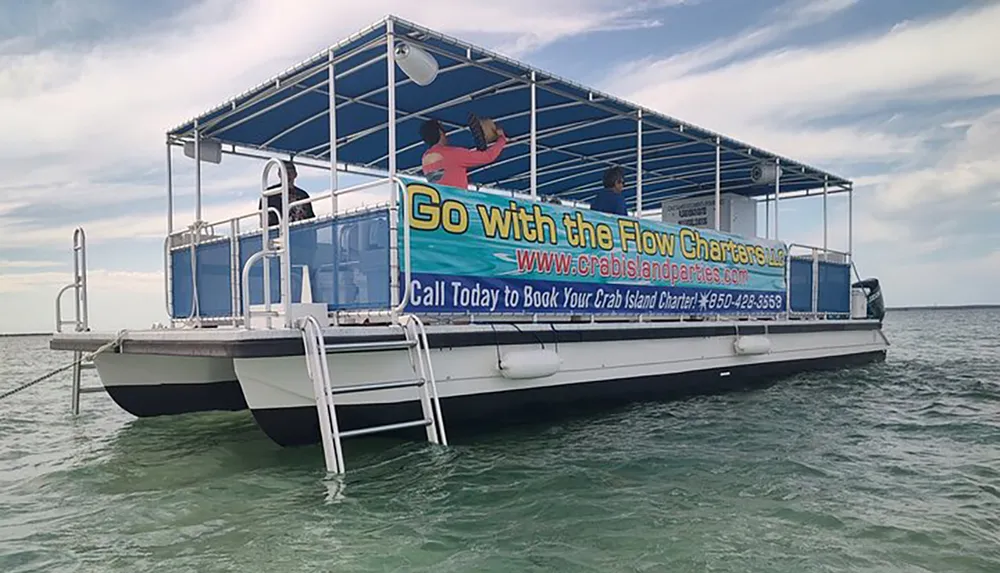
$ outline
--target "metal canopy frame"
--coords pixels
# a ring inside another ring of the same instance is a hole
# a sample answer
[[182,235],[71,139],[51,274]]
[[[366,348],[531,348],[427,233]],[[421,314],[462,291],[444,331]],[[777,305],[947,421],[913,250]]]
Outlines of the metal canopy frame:
[[[854,190],[851,181],[581,85],[393,16],[387,17],[292,68],[167,132],[167,147],[193,141],[198,155],[199,138],[223,143],[222,153],[254,156],[279,154],[314,160],[330,166],[332,189],[337,187],[336,170],[372,174],[419,173],[423,143],[419,134],[419,123],[433,117],[444,125],[452,144],[470,147],[474,144],[465,123],[469,112],[498,120],[508,135],[508,146],[493,163],[469,170],[470,185],[585,202],[601,187],[602,170],[619,165],[626,174],[625,202],[635,214],[656,207],[665,198],[735,193],[767,201],[841,192]],[[438,78],[424,88],[396,70],[393,47],[400,40],[432,54],[439,66]],[[754,182],[750,168],[760,163],[780,166],[779,181]],[[331,104],[336,104],[334,122],[329,122]],[[196,172],[196,189],[200,200],[200,178]]]

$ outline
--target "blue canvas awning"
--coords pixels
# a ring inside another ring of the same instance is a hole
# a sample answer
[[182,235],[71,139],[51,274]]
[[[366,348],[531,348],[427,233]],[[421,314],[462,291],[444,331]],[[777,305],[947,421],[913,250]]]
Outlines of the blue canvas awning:
[[643,203],[645,209],[656,208],[664,197],[714,193],[716,173],[716,137],[720,143],[721,191],[756,197],[774,192],[774,183],[756,183],[751,174],[755,164],[781,162],[781,196],[818,192],[827,180],[830,194],[851,187],[850,181],[577,84],[494,53],[390,16],[272,79],[167,132],[172,140],[192,140],[197,126],[202,137],[237,147],[330,161],[328,69],[332,50],[335,71],[337,162],[378,171],[388,171],[388,106],[387,39],[390,27],[397,41],[405,41],[434,55],[440,68],[437,78],[425,88],[413,82],[397,67],[395,73],[397,170],[417,174],[425,147],[418,130],[425,118],[438,119],[447,127],[451,143],[472,148],[472,137],[465,124],[469,112],[498,120],[510,138],[507,147],[495,162],[470,171],[470,183],[530,193],[530,157],[531,77],[536,81],[537,194],[588,201],[600,187],[602,172],[610,165],[622,166],[626,174],[626,202],[634,208],[638,142],[638,116],[642,115],[642,157]]

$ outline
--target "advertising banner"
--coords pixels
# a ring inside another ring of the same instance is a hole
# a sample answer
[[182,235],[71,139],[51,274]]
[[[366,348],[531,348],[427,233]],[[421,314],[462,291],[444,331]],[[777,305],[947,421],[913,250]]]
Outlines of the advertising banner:
[[[407,307],[410,312],[450,313],[677,314],[753,314],[782,312],[785,308],[785,263],[787,248],[782,242],[734,236],[709,230],[561,206],[404,179],[410,215],[411,283]],[[400,220],[400,251],[403,228]]]

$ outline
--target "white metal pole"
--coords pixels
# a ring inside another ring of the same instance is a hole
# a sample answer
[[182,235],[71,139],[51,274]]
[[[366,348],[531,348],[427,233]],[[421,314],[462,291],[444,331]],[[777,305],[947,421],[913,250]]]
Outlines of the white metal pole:
[[848,260],[853,263],[853,185],[850,185],[848,189],[848,212]]
[[[290,306],[292,302],[291,293],[291,271],[290,256],[291,246],[289,231],[289,199],[290,191],[287,171],[284,162],[277,162],[281,182],[282,202],[279,232],[281,243],[281,248],[279,256],[280,274],[280,280],[279,285],[281,294],[285,328],[293,328],[293,318],[290,312]],[[262,185],[266,190],[266,174]]]
[[174,211],[173,204],[172,168],[172,148],[171,143],[168,138],[166,149],[167,184],[167,234],[169,235],[173,233],[174,224],[173,215]]
[[[386,22],[387,45],[388,139],[388,173],[390,178],[394,180],[396,176],[396,133],[395,66],[393,21],[391,19]],[[390,301],[392,311],[392,320],[396,320],[395,310],[399,303],[399,270],[398,223],[397,218],[398,208],[397,187],[393,181],[393,189],[390,195]],[[404,189],[403,201],[407,201]]]
[[642,194],[643,184],[643,167],[642,163],[643,157],[643,122],[642,109],[638,110],[637,133],[637,157],[636,180],[636,201],[635,216],[641,219],[643,211],[643,198]]
[[195,199],[196,203],[195,210],[195,222],[200,222],[202,219],[202,205],[201,182],[201,168],[200,145],[201,135],[197,120],[195,120],[195,128],[194,132],[195,138],[194,146],[195,164]]
[[387,65],[388,107],[388,170],[390,178],[396,176],[396,111],[394,39],[393,26],[393,20],[387,21]]
[[533,198],[537,198],[537,107],[536,84],[536,72],[532,69],[531,74],[530,97],[530,191]]
[[770,238],[770,193],[765,193],[765,238]]
[[828,252],[828,177],[824,175],[823,196],[823,238],[824,260],[826,260]]
[[[331,47],[328,57],[328,68],[329,112],[330,163],[331,209],[331,216],[336,218],[338,211],[338,198],[337,193],[339,186],[337,166],[338,158],[336,107],[335,60],[334,51]],[[338,277],[338,249],[333,249],[334,277]],[[338,282],[335,278],[333,282],[333,293],[334,302],[338,302]],[[331,228],[333,244],[337,246],[336,225]],[[339,313],[334,312],[334,324],[339,326]]]
[[780,176],[781,174],[780,159],[775,159],[775,202],[774,211],[775,209],[774,218],[774,238],[779,240],[779,212]]
[[716,137],[715,177],[715,230],[720,231],[721,215],[721,139]]
[[332,215],[336,217],[338,206],[338,199],[336,193],[338,189],[337,154],[337,144],[336,135],[337,131],[336,110],[335,71],[334,58],[334,50],[331,48],[328,55],[329,93],[329,126],[330,148],[330,171],[331,201]]

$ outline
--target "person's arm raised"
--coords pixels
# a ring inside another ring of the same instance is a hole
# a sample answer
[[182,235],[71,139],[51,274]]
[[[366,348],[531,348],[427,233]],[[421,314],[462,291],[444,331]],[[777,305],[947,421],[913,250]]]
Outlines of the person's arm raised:
[[503,150],[506,144],[506,136],[504,132],[500,130],[498,138],[495,143],[485,150],[468,149],[460,148],[455,153],[456,163],[462,167],[474,167],[486,164],[495,160]]

